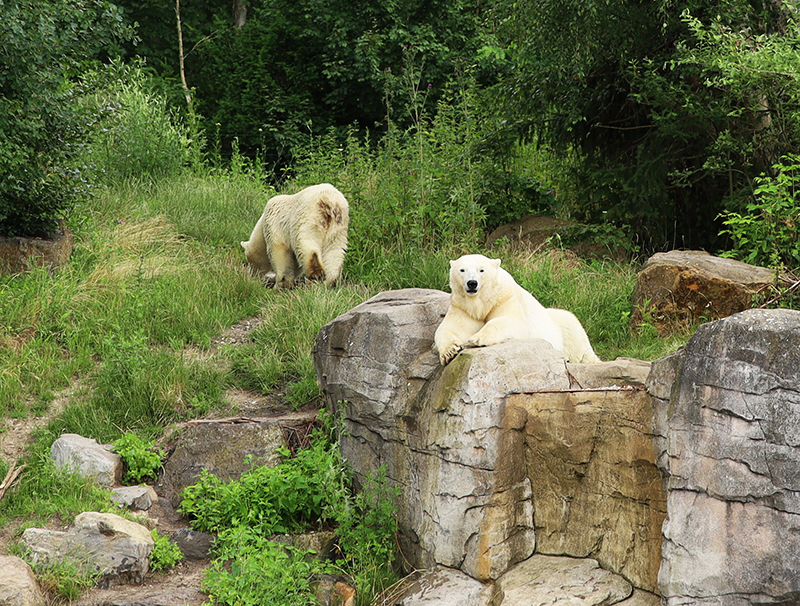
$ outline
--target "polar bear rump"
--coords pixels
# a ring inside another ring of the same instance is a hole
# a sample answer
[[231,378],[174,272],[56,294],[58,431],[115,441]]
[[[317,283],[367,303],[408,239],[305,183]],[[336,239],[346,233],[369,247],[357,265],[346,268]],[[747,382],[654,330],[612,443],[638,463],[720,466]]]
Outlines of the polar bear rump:
[[248,241],[242,243],[249,266],[263,275],[274,271],[276,288],[292,288],[296,277],[305,275],[308,279],[321,280],[327,285],[333,285],[340,276],[347,245],[349,218],[349,206],[345,197],[333,185],[325,183],[306,188],[293,195],[278,195],[269,199],[262,215],[256,224]]
[[500,259],[490,259],[482,255],[466,255],[450,262],[450,280],[451,296],[449,309],[435,334],[435,345],[442,364],[446,365],[465,347],[488,346],[508,340],[541,338],[547,341],[571,362],[595,362],[599,361],[579,320],[568,310],[544,308],[534,296],[517,284],[513,277],[501,267]]

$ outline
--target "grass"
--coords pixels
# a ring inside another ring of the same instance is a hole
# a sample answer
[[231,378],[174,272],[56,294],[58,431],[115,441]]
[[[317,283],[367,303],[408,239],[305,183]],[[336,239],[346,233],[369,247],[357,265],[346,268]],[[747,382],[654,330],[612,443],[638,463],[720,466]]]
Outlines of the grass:
[[[379,291],[411,287],[448,290],[449,259],[471,251],[502,258],[505,267],[546,305],[571,309],[582,321],[603,360],[623,356],[654,359],[683,344],[690,332],[663,340],[652,330],[629,331],[630,296],[635,280],[635,267],[625,264],[584,260],[562,251],[533,252],[501,247],[490,251],[476,244],[476,233],[439,247],[424,245],[436,238],[430,234],[406,241],[370,232],[376,225],[356,218],[351,225],[352,248],[346,259],[342,284],[333,289],[311,283],[288,292],[268,289],[247,271],[239,242],[247,238],[272,189],[257,175],[240,172],[199,175],[188,172],[162,181],[121,182],[104,190],[69,220],[76,236],[72,261],[61,269],[0,278],[0,419],[42,414],[61,391],[79,384],[64,410],[34,434],[34,441],[23,458],[26,468],[17,485],[0,503],[0,525],[14,521],[19,529],[55,518],[66,524],[80,511],[107,508],[108,494],[72,476],[56,472],[49,461],[49,446],[62,432],[75,432],[108,444],[131,432],[144,440],[156,439],[171,425],[222,405],[227,387],[263,391],[282,390],[288,409],[321,402],[311,352],[319,328]],[[215,336],[238,321],[256,315],[265,320],[242,345],[218,348],[218,356],[188,355],[189,348],[209,353]],[[414,200],[385,200],[377,189],[366,199],[366,185],[352,196],[351,213],[390,212],[392,205],[413,204]],[[367,174],[349,175],[352,183]],[[0,478],[7,466],[0,462]]]

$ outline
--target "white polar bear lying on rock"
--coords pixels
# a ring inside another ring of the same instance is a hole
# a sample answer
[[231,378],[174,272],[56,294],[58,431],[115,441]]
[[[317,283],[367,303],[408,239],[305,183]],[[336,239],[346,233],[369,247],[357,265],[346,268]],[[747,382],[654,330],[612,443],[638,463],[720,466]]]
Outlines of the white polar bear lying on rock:
[[502,261],[475,254],[463,256],[450,263],[450,282],[451,292],[450,307],[435,334],[435,343],[442,365],[446,365],[465,347],[477,347],[488,346],[512,339],[518,340],[540,338],[547,341],[571,362],[599,362],[580,321],[570,312],[562,309],[546,309],[527,291],[516,283],[513,277],[499,265]]
[[275,272],[275,288],[293,288],[296,274],[304,274],[310,280],[324,280],[326,285],[332,285],[340,277],[347,244],[349,217],[349,205],[343,194],[332,185],[326,183],[308,187],[293,195],[277,195],[268,200],[264,212],[252,231],[249,241],[241,242],[249,264],[260,273]]

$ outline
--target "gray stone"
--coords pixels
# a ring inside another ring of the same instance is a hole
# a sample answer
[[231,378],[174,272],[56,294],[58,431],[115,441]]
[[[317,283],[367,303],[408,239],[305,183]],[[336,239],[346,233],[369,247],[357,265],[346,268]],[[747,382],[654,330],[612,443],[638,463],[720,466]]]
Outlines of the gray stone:
[[140,524],[129,521],[115,514],[107,513],[86,512],[78,515],[71,526],[65,531],[57,531],[35,528],[26,529],[22,536],[22,543],[29,550],[34,561],[46,563],[70,560],[82,571],[98,575],[98,586],[129,583],[139,584],[149,569],[149,558],[154,542],[148,529]]
[[63,434],[51,445],[51,456],[57,469],[66,470],[92,480],[101,486],[110,487],[119,484],[122,476],[123,465],[119,456],[111,452],[109,448],[99,444],[93,439],[86,438],[76,434]]
[[37,583],[30,566],[23,560],[17,557],[0,555],[0,606],[45,606],[45,598]]
[[518,564],[502,576],[496,583],[490,606],[544,606],[554,604],[568,604],[572,606],[604,606],[618,603],[631,596],[633,589],[630,583],[620,576],[601,569],[595,560],[540,555],[536,555]]
[[[536,401],[545,406],[555,398],[581,406],[585,400],[594,402],[594,424],[609,422],[608,431],[596,439],[598,457],[583,464],[595,467],[582,491],[606,490],[611,510],[588,500],[579,508],[579,495],[565,493],[561,498],[577,503],[567,521],[574,541],[551,548],[581,551],[570,555],[603,557],[603,564],[638,580],[644,588],[656,587],[660,552],[660,528],[663,517],[663,494],[652,447],[649,399],[643,388],[649,366],[639,361],[623,360],[590,365],[570,364],[543,340],[505,342],[491,347],[465,350],[443,369],[433,348],[433,334],[450,304],[448,294],[437,291],[410,289],[382,293],[335,319],[319,332],[314,351],[318,379],[330,407],[345,418],[347,432],[341,436],[341,447],[359,483],[384,464],[388,480],[402,489],[398,507],[398,541],[406,561],[419,570],[440,566],[457,569],[480,581],[496,579],[514,564],[530,557],[535,550],[534,513],[535,493],[542,495],[555,484],[542,484],[542,475],[527,453],[535,449],[535,432],[528,429],[539,414]],[[589,528],[599,537],[608,536],[605,549],[579,544],[579,535]],[[559,430],[566,437],[574,430],[569,418]],[[556,533],[562,522],[559,518],[548,532]],[[661,500],[662,506],[650,507],[649,502]]]
[[176,543],[185,557],[190,560],[202,560],[210,557],[210,553],[216,538],[212,535],[186,528],[181,528],[172,533],[171,540]]
[[214,421],[198,423],[188,426],[180,435],[174,449],[165,463],[157,485],[158,493],[166,498],[176,507],[180,504],[182,490],[196,482],[204,469],[223,480],[239,479],[244,472],[255,466],[275,466],[282,461],[276,450],[286,445],[280,423],[301,416],[295,415],[291,417],[268,419],[237,419],[226,422]]
[[121,507],[126,507],[132,509],[145,511],[150,509],[155,502],[157,502],[158,498],[153,488],[149,486],[126,486],[112,490],[111,500]]
[[438,566],[432,569],[424,571],[413,582],[410,586],[403,591],[403,595],[395,598],[392,602],[398,606],[487,606],[491,593],[491,587],[487,586],[458,570]]
[[[659,587],[666,604],[695,604],[796,603],[800,598],[800,468],[800,312],[787,310],[750,310],[702,326],[678,356],[653,364],[653,390],[662,397],[656,405],[655,428],[662,451],[659,461],[665,476],[668,496]],[[664,387],[673,375],[675,385],[669,391]]]

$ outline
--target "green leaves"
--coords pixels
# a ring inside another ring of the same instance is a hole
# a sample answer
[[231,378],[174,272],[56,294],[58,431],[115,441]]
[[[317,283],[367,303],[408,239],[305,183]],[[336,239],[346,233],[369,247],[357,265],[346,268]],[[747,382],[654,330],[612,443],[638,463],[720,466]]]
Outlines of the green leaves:
[[113,443],[114,450],[121,458],[125,467],[125,482],[129,484],[135,484],[149,478],[154,479],[161,466],[164,453],[159,450],[155,450],[153,441],[145,441],[135,434],[127,433]]
[[754,192],[752,201],[746,205],[747,213],[729,212],[721,214],[725,228],[721,233],[731,235],[735,246],[726,256],[736,257],[748,263],[770,267],[786,269],[800,268],[800,156],[788,155],[779,163],[773,166],[775,177],[763,175],[755,180],[759,184]]
[[84,126],[76,99],[82,92],[70,81],[83,63],[92,59],[117,38],[130,38],[133,31],[123,26],[116,6],[100,0],[0,0],[3,18],[0,22],[0,184],[0,235],[43,235],[57,226],[57,219],[87,192],[79,170],[69,165],[82,141]]

